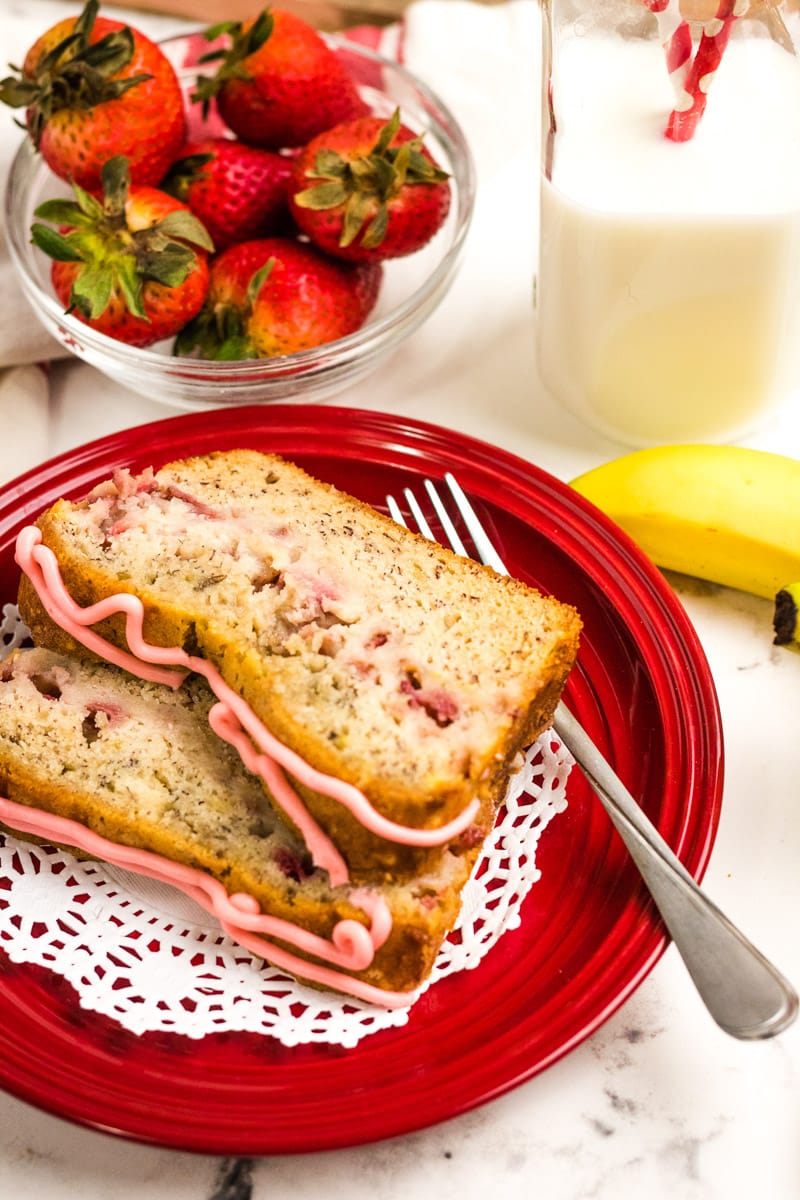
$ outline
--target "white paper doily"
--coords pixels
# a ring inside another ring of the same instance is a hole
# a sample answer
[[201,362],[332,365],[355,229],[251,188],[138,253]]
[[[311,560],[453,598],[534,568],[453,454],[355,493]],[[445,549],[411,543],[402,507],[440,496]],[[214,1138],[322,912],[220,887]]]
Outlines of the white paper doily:
[[[306,987],[235,944],[198,905],[174,889],[107,864],[81,861],[64,851],[0,834],[0,947],[14,962],[40,965],[59,974],[74,987],[81,1007],[108,1016],[133,1033],[165,1031],[196,1039],[215,1032],[245,1031],[275,1036],[286,1046],[315,1041],[353,1047],[364,1035],[406,1023],[410,1009],[387,1010],[347,997]],[[441,949],[426,989],[456,971],[475,968],[506,931],[519,925],[521,904],[540,874],[534,860],[538,840],[550,820],[566,807],[566,782],[573,759],[551,733],[530,748],[523,769],[513,778],[501,816],[465,889],[458,924]],[[6,604],[0,624],[0,659],[23,642],[26,633],[13,606]]]

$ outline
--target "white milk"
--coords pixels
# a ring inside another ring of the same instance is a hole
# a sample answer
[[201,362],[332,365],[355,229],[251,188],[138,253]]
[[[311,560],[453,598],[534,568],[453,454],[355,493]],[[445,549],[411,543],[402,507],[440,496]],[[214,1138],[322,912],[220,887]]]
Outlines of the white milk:
[[734,439],[763,422],[800,379],[800,235],[800,69],[796,59],[766,38],[731,39],[710,90],[707,108],[691,141],[677,145],[662,136],[673,98],[659,44],[592,34],[560,46],[554,98],[557,125],[551,182],[543,178],[539,280],[537,286],[539,360],[545,384],[575,413],[606,434],[641,446],[673,441]]

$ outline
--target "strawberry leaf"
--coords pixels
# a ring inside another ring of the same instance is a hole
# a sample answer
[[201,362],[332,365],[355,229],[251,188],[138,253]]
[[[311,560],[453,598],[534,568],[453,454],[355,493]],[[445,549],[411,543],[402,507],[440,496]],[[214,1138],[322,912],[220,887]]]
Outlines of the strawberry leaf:
[[99,0],[88,0],[75,22],[74,29],[74,34],[79,37],[85,40],[87,44],[95,23],[100,7]]
[[220,90],[226,81],[233,78],[247,80],[252,78],[242,63],[261,48],[273,33],[274,19],[268,9],[263,9],[248,29],[244,29],[242,23],[231,21],[219,23],[205,31],[204,36],[208,42],[226,34],[232,38],[230,47],[226,50],[213,50],[200,57],[200,63],[221,60],[221,64],[213,77],[198,76],[191,98],[193,102],[201,100],[205,116],[211,100]]
[[136,256],[136,264],[140,277],[153,280],[169,287],[176,287],[183,283],[195,265],[196,255],[189,247],[176,243],[168,243],[167,246],[151,253],[143,253]]
[[[101,171],[101,178],[104,200],[103,211],[110,216],[123,216],[130,186],[130,176],[128,159],[123,156],[116,156],[104,162]],[[80,203],[87,194],[75,184],[73,186]]]
[[109,33],[97,42],[87,46],[81,57],[86,66],[108,77],[114,75],[129,63],[134,54],[134,39],[130,27],[124,27],[123,29]]
[[433,162],[419,151],[418,147],[413,143],[408,143],[410,150],[407,174],[407,183],[429,183],[444,182],[449,178],[449,174],[440,168]]
[[103,205],[93,196],[77,184],[73,184],[73,190],[77,200],[77,204],[82,217],[89,221],[93,222],[103,219],[105,212]]
[[349,198],[345,210],[342,233],[339,244],[344,247],[350,245],[359,234],[372,207],[370,198],[363,193],[355,192]]
[[[28,107],[34,102],[39,92],[39,86],[35,82],[25,79],[16,79],[12,75],[0,81],[0,101],[13,108]],[[12,67],[13,70],[19,71],[19,68]]]
[[197,153],[188,155],[174,161],[159,185],[161,189],[180,200],[185,201],[192,184],[211,176],[211,172],[203,169],[214,160],[216,156],[212,153]]
[[375,248],[381,244],[385,238],[388,226],[388,210],[385,205],[381,205],[372,221],[368,225],[362,238],[362,245],[367,248]]
[[390,192],[399,190],[397,172],[393,162],[388,159],[371,155],[365,158],[356,159],[349,164],[351,184],[355,189],[374,192],[381,196],[387,196]]
[[72,60],[80,50],[82,45],[86,45],[89,41],[84,41],[83,35],[78,31],[76,22],[76,28],[40,60],[36,68],[37,79],[41,79],[47,75],[55,73],[59,66]]
[[158,227],[161,232],[171,238],[179,238],[200,246],[210,252],[214,252],[214,244],[204,225],[192,212],[181,210],[177,210],[166,215],[159,223]]
[[231,361],[257,357],[245,331],[242,314],[233,306],[226,305],[216,306],[207,304],[194,319],[186,324],[178,334],[173,344],[173,355],[178,356],[193,356],[214,361]]
[[234,35],[241,30],[241,22],[234,20],[226,20],[217,23],[203,31],[203,35],[204,39],[210,42],[214,41],[225,34]]
[[317,152],[313,169],[310,169],[305,173],[311,177],[319,177],[325,179],[345,179],[348,173],[349,165],[338,152],[323,147]]
[[381,155],[385,154],[393,138],[399,130],[401,121],[400,118],[400,110],[398,106],[394,111],[389,121],[384,125],[374,146],[372,153],[376,155]]
[[71,306],[78,309],[86,319],[95,319],[103,313],[108,305],[113,287],[114,277],[112,269],[107,266],[94,269],[86,267],[78,275],[74,281],[70,297]]
[[122,255],[114,262],[114,273],[116,277],[116,281],[123,296],[128,310],[134,315],[144,319],[149,320],[144,308],[142,289],[142,280],[138,271],[135,258],[131,255]]
[[[129,90],[153,78],[150,74],[143,73],[122,79],[109,79],[103,85],[103,102],[118,98]],[[93,98],[80,106],[86,108],[94,108],[99,101]]]
[[56,224],[77,227],[91,224],[91,218],[86,215],[75,201],[66,199],[53,199],[42,203],[34,210],[34,216]]
[[61,234],[45,225],[34,223],[31,227],[31,241],[52,259],[63,262],[78,262],[83,260],[82,254]]
[[406,184],[410,160],[410,143],[403,143],[397,148],[393,158],[392,165],[395,177],[393,181],[390,185],[393,191],[397,192]]
[[252,308],[260,293],[262,287],[271,273],[274,267],[275,261],[274,257],[270,257],[268,261],[259,270],[255,272],[249,282],[247,292],[247,305]]
[[237,361],[249,358],[258,357],[252,345],[246,337],[243,335],[239,337],[229,337],[224,340],[212,357],[217,361]]
[[299,207],[322,211],[334,208],[346,202],[351,191],[341,182],[324,182],[294,195],[294,201]]

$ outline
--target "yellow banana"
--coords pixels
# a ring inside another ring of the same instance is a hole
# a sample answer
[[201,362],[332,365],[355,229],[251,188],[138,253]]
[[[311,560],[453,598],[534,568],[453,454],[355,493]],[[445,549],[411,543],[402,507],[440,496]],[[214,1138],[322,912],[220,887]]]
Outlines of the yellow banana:
[[573,479],[572,486],[617,522],[658,566],[756,594],[773,601],[779,590],[800,577],[800,461],[774,453],[729,445],[671,445],[632,452]]

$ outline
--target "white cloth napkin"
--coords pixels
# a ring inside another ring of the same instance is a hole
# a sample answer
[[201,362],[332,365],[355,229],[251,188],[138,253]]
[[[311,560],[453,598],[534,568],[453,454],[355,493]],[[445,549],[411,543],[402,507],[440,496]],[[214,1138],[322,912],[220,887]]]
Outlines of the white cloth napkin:
[[0,442],[0,482],[10,479],[45,459],[49,451],[49,386],[46,370],[34,364],[8,367],[0,372],[0,428],[4,432]]
[[[406,12],[402,25],[378,31],[372,41],[380,52],[399,59],[440,94],[464,128],[476,162],[478,189],[474,220],[462,269],[443,305],[414,337],[414,354],[403,356],[403,387],[414,388],[415,371],[438,369],[451,376],[463,359],[463,345],[469,345],[469,360],[479,368],[482,346],[491,346],[505,328],[530,309],[538,208],[539,6],[536,0],[512,0],[489,7],[466,0],[417,0]],[[54,450],[48,441],[61,416],[48,410],[47,373],[30,364],[44,363],[65,353],[32,316],[15,278],[0,223],[0,404],[14,434],[0,443],[0,483],[48,457]],[[24,8],[14,0],[0,0],[4,60],[19,64],[35,38],[64,15],[63,0],[27,0]],[[155,37],[165,37],[187,26],[181,19],[115,8],[113,13]],[[23,135],[11,110],[0,105],[0,178],[3,182]]]

